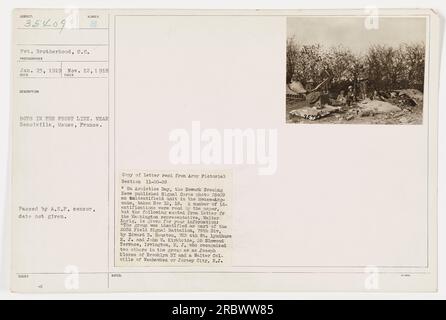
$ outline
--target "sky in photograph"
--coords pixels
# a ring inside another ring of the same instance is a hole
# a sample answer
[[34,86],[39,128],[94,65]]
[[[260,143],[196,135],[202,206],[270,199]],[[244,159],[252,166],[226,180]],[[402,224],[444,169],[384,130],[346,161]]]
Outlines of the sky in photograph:
[[292,17],[288,19],[288,37],[294,36],[298,44],[321,44],[326,47],[336,46],[341,45],[349,48],[354,52],[359,53],[364,52],[373,44],[397,46],[403,43],[425,43],[426,33],[426,17],[406,17],[402,18],[390,17],[379,17],[379,28],[370,30],[365,27],[365,17]]

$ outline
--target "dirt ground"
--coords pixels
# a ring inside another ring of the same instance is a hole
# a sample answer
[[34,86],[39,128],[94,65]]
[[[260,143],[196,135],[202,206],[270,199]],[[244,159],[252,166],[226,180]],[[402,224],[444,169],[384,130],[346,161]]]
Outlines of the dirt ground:
[[308,106],[305,101],[287,100],[286,105],[286,119],[287,123],[296,123],[319,124],[325,123],[338,124],[389,124],[393,125],[398,124],[422,124],[423,112],[422,102],[414,107],[401,109],[399,110],[386,113],[379,113],[365,115],[359,111],[365,107],[360,102],[355,105],[348,107],[346,111],[333,113],[320,119],[314,120],[305,119],[301,117],[294,116],[290,117],[290,111]]

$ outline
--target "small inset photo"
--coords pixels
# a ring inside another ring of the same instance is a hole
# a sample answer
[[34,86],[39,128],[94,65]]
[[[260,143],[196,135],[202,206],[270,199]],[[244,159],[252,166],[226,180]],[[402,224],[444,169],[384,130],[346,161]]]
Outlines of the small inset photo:
[[377,124],[422,124],[425,77],[426,53],[426,17],[289,17],[287,21],[286,66],[286,123]]

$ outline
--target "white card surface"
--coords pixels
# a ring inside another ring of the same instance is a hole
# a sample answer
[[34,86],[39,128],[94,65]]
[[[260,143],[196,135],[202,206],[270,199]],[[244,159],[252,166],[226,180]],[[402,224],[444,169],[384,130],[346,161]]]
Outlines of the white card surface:
[[359,10],[239,11],[111,10],[18,9],[13,12],[13,125],[12,199],[13,247],[12,291],[21,292],[198,291],[435,291],[437,287],[437,130],[439,50],[439,17],[430,10],[379,10],[379,14]]

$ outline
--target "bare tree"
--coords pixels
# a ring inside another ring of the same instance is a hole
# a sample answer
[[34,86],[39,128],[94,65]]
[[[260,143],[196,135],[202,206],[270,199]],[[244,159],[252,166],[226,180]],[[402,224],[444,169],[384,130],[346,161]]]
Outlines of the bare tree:
[[296,68],[296,64],[298,59],[298,53],[299,49],[294,39],[295,38],[289,38],[287,39],[286,48],[286,82],[289,83],[292,81],[294,73]]
[[299,45],[294,38],[287,38],[287,83],[296,80],[306,83],[311,79],[316,83],[323,81],[326,76],[323,70],[330,70],[334,87],[341,87],[348,83],[355,84],[364,79],[368,79],[369,86],[377,90],[398,89],[412,87],[422,90],[422,85],[424,81],[425,47],[423,43],[411,44],[403,44],[397,47],[382,45],[371,45],[364,55],[355,54],[348,48],[341,46],[331,47],[327,49],[318,44],[306,45]]

